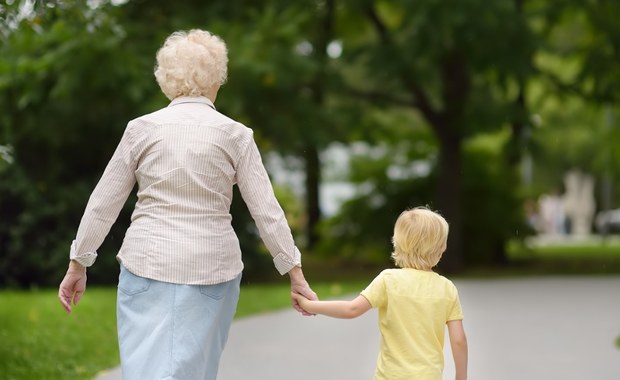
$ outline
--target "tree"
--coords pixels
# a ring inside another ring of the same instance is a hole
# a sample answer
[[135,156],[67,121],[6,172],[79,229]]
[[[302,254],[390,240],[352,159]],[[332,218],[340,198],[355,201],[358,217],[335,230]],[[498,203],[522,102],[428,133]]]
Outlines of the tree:
[[250,126],[259,133],[259,137],[268,142],[269,147],[295,162],[300,161],[305,174],[304,190],[306,226],[305,230],[306,246],[311,249],[320,238],[316,226],[321,218],[320,201],[321,168],[320,153],[330,142],[344,139],[346,135],[346,125],[338,122],[343,118],[336,115],[331,104],[333,89],[338,80],[333,75],[334,60],[327,55],[327,48],[333,39],[334,0],[324,2],[306,1],[293,3],[273,1],[266,3],[259,14],[252,14],[253,32],[250,36],[244,23],[228,30],[228,37],[235,50],[231,52],[231,72],[229,84],[231,97],[224,95],[223,106],[231,110],[231,114],[244,116]]
[[567,0],[552,5],[545,2],[532,0],[527,2],[530,14],[538,15],[531,20],[532,30],[540,37],[542,46],[535,60],[537,81],[529,89],[530,107],[535,110],[536,123],[532,123],[530,149],[535,161],[534,193],[546,191],[561,182],[561,174],[572,167],[584,170],[598,177],[600,205],[606,209],[619,201],[611,192],[615,173],[620,166],[620,156],[616,147],[620,137],[615,118],[620,91],[620,71],[617,62],[620,57],[620,29],[615,21],[620,15],[620,5],[613,1],[599,0],[584,2]]
[[[2,284],[22,284],[57,282],[66,266],[69,245],[90,191],[119,139],[125,124],[139,110],[144,87],[134,66],[135,56],[126,51],[119,60],[112,52],[123,51],[123,31],[117,27],[110,12],[92,9],[79,0],[60,3],[34,3],[33,9],[19,17],[14,16],[24,3],[14,3],[15,9],[10,9],[3,30],[2,57],[0,61],[0,102],[6,111],[2,116],[1,144],[13,147],[13,162],[0,173],[0,207],[2,218],[0,225],[0,268]],[[102,260],[98,270],[92,272],[94,281],[115,260],[111,256]],[[122,235],[117,227],[112,229],[110,241],[119,242]],[[127,223],[128,215],[126,210],[121,216],[121,223]]]
[[[315,139],[312,127],[321,123],[313,116],[320,115],[308,101],[307,91],[317,77],[315,61],[294,52],[295,46],[304,39],[299,25],[310,25],[300,6],[282,15],[274,10],[284,9],[278,2],[255,3],[246,1],[218,2],[206,6],[202,2],[134,1],[117,6],[107,1],[88,3],[78,1],[32,2],[33,8],[19,17],[24,2],[13,2],[2,30],[4,39],[0,61],[0,102],[7,111],[2,116],[1,146],[12,146],[14,162],[1,170],[0,207],[3,217],[0,223],[0,270],[3,284],[55,283],[65,268],[69,242],[73,237],[88,196],[119,139],[128,120],[167,104],[151,75],[155,52],[167,35],[174,30],[209,27],[211,31],[224,37],[231,49],[231,79],[218,104],[219,108],[254,127],[259,145],[265,149],[274,146],[301,156],[303,147],[326,143],[326,133]],[[134,200],[130,200],[100,251],[112,253],[101,255],[96,266],[90,271],[92,280],[112,277],[113,254],[120,244]],[[234,219],[241,238],[247,267],[260,267],[267,256],[259,254],[256,230],[248,227],[252,222],[244,208],[233,205]],[[255,125],[256,115],[276,116]],[[273,27],[273,20],[291,27],[282,31]],[[269,74],[279,74],[283,80],[271,81]],[[265,38],[262,45],[254,46],[249,42]],[[243,62],[244,57],[250,57],[249,65]],[[291,89],[301,96],[291,96]],[[315,161],[312,171],[319,171]],[[273,31],[262,36],[258,32]],[[316,175],[315,187],[320,176]]]
[[262,149],[274,150],[296,162],[301,162],[305,174],[306,244],[309,249],[319,240],[315,226],[321,218],[319,191],[321,176],[320,152],[331,141],[345,138],[345,126],[333,111],[331,94],[338,81],[333,78],[333,60],[327,54],[327,48],[334,39],[334,22],[336,2],[308,0],[295,2],[274,0],[262,2],[237,1],[227,4],[215,2],[206,7],[202,2],[132,1],[125,6],[125,18],[135,25],[132,29],[140,35],[149,36],[156,30],[178,30],[200,25],[220,35],[226,40],[230,50],[229,80],[219,96],[218,107],[226,113],[244,122],[255,131]]
[[460,270],[464,262],[463,226],[466,219],[463,213],[463,143],[478,134],[500,129],[512,122],[524,112],[519,106],[518,82],[530,72],[529,64],[533,42],[523,15],[513,0],[487,2],[478,0],[441,2],[429,0],[401,3],[382,1],[365,1],[362,6],[349,2],[341,15],[350,22],[344,42],[349,51],[348,60],[366,74],[362,83],[349,83],[350,92],[364,99],[393,107],[408,107],[417,110],[434,133],[438,143],[436,200],[438,208],[451,223],[449,251],[444,264],[447,270]]

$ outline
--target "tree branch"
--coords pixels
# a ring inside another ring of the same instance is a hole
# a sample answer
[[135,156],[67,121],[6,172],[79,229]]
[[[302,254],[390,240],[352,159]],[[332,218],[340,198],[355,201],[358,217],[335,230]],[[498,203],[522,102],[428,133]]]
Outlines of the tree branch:
[[[418,108],[431,125],[437,128],[442,124],[443,117],[439,112],[435,110],[427,94],[416,80],[412,78],[408,71],[401,67],[399,71],[399,75],[405,88],[412,94],[415,100],[408,103],[412,106]],[[396,47],[387,27],[380,17],[376,10],[372,1],[368,1],[366,7],[365,12],[371,23],[379,36],[381,41],[385,46],[390,47],[394,52]]]
[[373,91],[357,89],[350,87],[346,87],[346,92],[351,95],[358,98],[368,100],[374,103],[381,104],[385,104],[398,107],[416,107],[415,102],[411,99],[407,99],[399,97],[389,94],[378,91]]
[[366,12],[367,15],[373,25],[379,36],[382,42],[389,46],[393,46],[392,39],[389,33],[387,28],[381,19],[373,6],[373,2],[371,1],[367,3]]

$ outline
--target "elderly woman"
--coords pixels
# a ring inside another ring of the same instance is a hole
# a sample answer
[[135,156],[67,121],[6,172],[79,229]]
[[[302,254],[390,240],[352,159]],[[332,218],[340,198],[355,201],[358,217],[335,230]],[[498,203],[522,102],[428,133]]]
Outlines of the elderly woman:
[[[219,88],[227,78],[227,47],[220,38],[206,31],[173,32],[158,52],[155,76],[162,91],[172,102],[166,107],[129,122],[118,146],[90,198],[70,250],[69,268],[59,288],[59,300],[68,313],[78,302],[86,287],[86,268],[94,263],[100,246],[136,183],[138,200],[117,258],[120,264],[117,305],[117,322],[122,371],[125,380],[164,379],[216,379],[219,361],[237,305],[241,274],[243,266],[239,241],[231,225],[230,209],[234,184],[238,187],[280,274],[289,274],[292,292],[316,299],[302,273],[300,253],[295,244],[283,211],[276,198],[250,129],[217,111],[214,105]],[[293,299],[293,305],[300,313],[307,315]]]

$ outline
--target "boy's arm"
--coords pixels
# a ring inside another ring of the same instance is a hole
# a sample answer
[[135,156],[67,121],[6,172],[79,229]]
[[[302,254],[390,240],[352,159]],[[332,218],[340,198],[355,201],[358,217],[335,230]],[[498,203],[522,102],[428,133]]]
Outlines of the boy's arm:
[[350,301],[311,301],[297,294],[292,294],[302,308],[309,313],[326,315],[335,318],[349,319],[356,318],[372,308],[372,307],[368,300],[361,295]]
[[450,341],[456,372],[455,380],[467,380],[467,375],[468,349],[466,336],[463,327],[462,320],[453,320],[447,322]]

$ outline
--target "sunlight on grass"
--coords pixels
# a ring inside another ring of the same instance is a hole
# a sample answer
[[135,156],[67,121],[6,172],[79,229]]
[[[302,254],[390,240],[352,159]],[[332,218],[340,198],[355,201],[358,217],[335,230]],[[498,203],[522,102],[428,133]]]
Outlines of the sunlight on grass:
[[559,241],[542,244],[525,244],[513,241],[508,244],[508,252],[511,258],[517,259],[520,258],[528,258],[551,259],[558,258],[593,259],[620,259],[620,242],[616,239],[611,239],[607,241],[603,240],[587,241]]
[[[10,291],[0,291],[0,379],[7,380],[42,379],[48,380],[85,379],[90,380],[99,372],[119,365],[117,341],[115,308],[116,288],[90,288],[71,315],[67,315],[57,301],[56,290]],[[286,279],[280,283],[268,284],[246,285],[242,287],[236,318],[283,309],[290,308],[290,286]],[[313,288],[321,298],[342,297],[360,292],[367,284],[359,282],[335,283],[313,283]]]
[[593,237],[587,240],[571,239],[543,242],[524,242],[513,241],[508,244],[507,249],[509,259],[512,265],[519,270],[539,274],[613,274],[620,273],[620,241],[617,237],[605,239],[598,237]]
[[118,356],[115,319],[115,290],[105,289],[89,289],[80,303],[71,315],[67,315],[61,307],[56,297],[56,291],[10,291],[0,292],[0,358],[0,371],[3,379],[91,379],[99,370],[118,364]]

